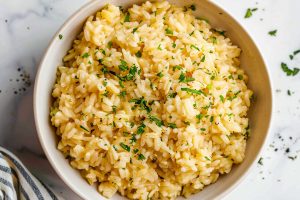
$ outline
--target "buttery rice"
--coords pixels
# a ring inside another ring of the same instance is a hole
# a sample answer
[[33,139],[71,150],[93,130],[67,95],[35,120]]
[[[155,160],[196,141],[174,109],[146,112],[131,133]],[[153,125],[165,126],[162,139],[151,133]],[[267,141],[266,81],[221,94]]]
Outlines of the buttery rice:
[[51,109],[51,123],[56,127],[59,139],[58,148],[69,160],[72,167],[79,170],[84,178],[91,184],[95,184],[102,195],[109,198],[117,192],[131,199],[173,199],[181,195],[186,197],[201,190],[207,185],[214,183],[221,174],[229,173],[233,165],[243,162],[248,132],[248,121],[247,114],[252,94],[246,84],[248,77],[239,66],[239,57],[241,50],[220,32],[214,29],[204,20],[195,18],[190,8],[179,8],[165,1],[153,3],[147,2],[141,5],[134,5],[126,11],[114,5],[108,5],[94,16],[89,17],[83,29],[64,58],[63,66],[58,66],[57,79],[52,94],[55,100]]

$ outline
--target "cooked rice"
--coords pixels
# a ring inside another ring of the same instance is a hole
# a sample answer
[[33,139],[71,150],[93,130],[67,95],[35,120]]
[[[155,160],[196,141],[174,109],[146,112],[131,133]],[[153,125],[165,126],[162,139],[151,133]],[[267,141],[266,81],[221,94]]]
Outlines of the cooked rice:
[[52,95],[55,99],[51,112],[51,119],[53,126],[57,127],[57,134],[59,138],[58,148],[69,160],[72,167],[79,170],[84,178],[91,184],[96,184],[100,193],[109,199],[117,192],[131,199],[174,199],[180,195],[187,196],[200,191],[207,185],[214,183],[221,174],[229,173],[233,165],[243,162],[248,132],[248,121],[247,114],[252,94],[246,84],[248,77],[239,66],[239,57],[241,50],[220,32],[214,29],[205,21],[194,17],[190,9],[178,8],[166,1],[153,3],[147,2],[141,5],[134,5],[125,12],[118,7],[110,4],[93,16],[89,17],[82,31],[74,42],[72,48],[64,58],[63,66],[58,66],[57,79]]

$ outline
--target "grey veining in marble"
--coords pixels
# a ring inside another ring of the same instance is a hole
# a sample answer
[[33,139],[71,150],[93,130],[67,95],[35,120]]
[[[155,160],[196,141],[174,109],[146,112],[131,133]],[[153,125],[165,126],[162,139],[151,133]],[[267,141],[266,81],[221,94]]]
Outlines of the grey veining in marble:
[[[250,0],[246,1],[214,0],[237,18],[249,32],[259,46],[266,60],[271,76],[275,101],[274,120],[265,150],[262,154],[262,164],[256,164],[255,168],[245,180],[232,192],[224,199],[235,200],[270,199],[274,200],[289,199],[293,200],[300,199],[300,175],[299,171],[300,162],[300,73],[295,76],[286,76],[280,66],[281,62],[287,63],[292,68],[296,67],[300,68],[300,54],[295,56],[292,61],[288,56],[300,47],[300,33],[299,18],[300,0]],[[16,153],[31,171],[52,187],[55,191],[68,199],[80,199],[60,180],[52,169],[44,155],[37,138],[33,119],[32,102],[33,83],[38,64],[53,35],[67,18],[89,0],[28,0],[24,1],[18,0],[12,0],[8,1],[0,0],[0,112],[0,144]],[[247,8],[258,8],[250,19],[243,19]],[[276,37],[269,36],[268,31],[277,30]]]

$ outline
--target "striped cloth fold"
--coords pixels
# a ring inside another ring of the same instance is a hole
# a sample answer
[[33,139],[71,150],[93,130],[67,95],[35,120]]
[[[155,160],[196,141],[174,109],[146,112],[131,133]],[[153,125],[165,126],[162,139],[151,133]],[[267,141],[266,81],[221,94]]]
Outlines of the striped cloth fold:
[[45,185],[28,171],[24,165],[22,164],[20,160],[16,158],[13,154],[4,149],[5,148],[0,147],[0,199],[3,200],[63,200],[56,195]]

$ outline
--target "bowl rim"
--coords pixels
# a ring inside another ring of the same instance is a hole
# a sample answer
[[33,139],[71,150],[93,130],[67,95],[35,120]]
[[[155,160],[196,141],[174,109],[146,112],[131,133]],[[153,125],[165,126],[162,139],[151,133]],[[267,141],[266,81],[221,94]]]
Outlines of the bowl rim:
[[[51,166],[59,177],[72,191],[85,200],[86,196],[76,189],[75,185],[71,184],[70,181],[65,178],[60,168],[56,165],[54,160],[48,151],[46,147],[45,142],[42,137],[43,132],[41,129],[39,119],[37,116],[38,111],[37,102],[38,97],[39,98],[37,90],[40,81],[42,81],[40,75],[44,65],[46,58],[53,47],[55,43],[55,39],[59,36],[59,34],[65,30],[67,25],[85,10],[94,4],[102,0],[94,0],[84,4],[78,9],[70,16],[65,21],[56,32],[52,38],[45,51],[38,67],[35,79],[33,97],[33,102],[34,120],[37,133],[39,141],[46,156]],[[266,60],[263,55],[258,45],[253,38],[247,29],[226,9],[222,6],[217,3],[212,1],[207,2],[211,4],[221,10],[225,13],[244,31],[246,35],[253,44],[261,58],[263,64],[265,68],[267,77],[269,83],[270,95],[270,115],[266,132],[265,136],[253,162],[246,166],[240,177],[236,179],[233,183],[224,189],[224,191],[216,195],[215,199],[220,199],[224,197],[234,190],[250,173],[254,166],[257,162],[262,152],[266,146],[266,142],[270,136],[270,134],[272,127],[274,115],[274,100],[273,85],[272,80],[270,77],[270,69],[266,66],[268,66]],[[102,194],[101,197],[106,198],[102,196]]]

